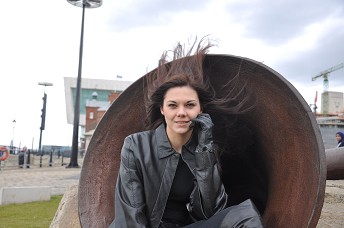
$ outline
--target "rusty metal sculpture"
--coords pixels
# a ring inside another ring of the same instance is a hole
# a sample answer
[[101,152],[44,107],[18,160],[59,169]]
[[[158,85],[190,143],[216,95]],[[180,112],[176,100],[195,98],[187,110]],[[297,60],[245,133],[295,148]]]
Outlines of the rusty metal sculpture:
[[327,171],[327,179],[330,180],[344,179],[344,147],[339,147],[341,148],[326,149],[326,153]]
[[[204,64],[204,69],[210,76],[211,82],[216,89],[230,80],[240,69],[240,76],[247,80],[247,86],[257,97],[257,107],[250,113],[244,115],[241,119],[253,129],[255,137],[254,147],[248,160],[240,159],[242,166],[235,166],[235,158],[224,158],[223,163],[227,168],[223,175],[223,180],[230,196],[232,205],[246,198],[253,198],[263,216],[266,227],[316,227],[324,201],[326,178],[326,163],[325,152],[320,132],[313,114],[307,104],[295,88],[279,74],[261,63],[241,57],[226,55],[207,55]],[[79,216],[83,227],[107,227],[114,218],[114,191],[120,160],[120,152],[124,138],[130,134],[144,129],[145,110],[143,97],[145,76],[143,76],[122,93],[106,113],[96,129],[85,156],[79,184]],[[246,168],[252,171],[245,175]],[[252,178],[246,178],[252,174]]]

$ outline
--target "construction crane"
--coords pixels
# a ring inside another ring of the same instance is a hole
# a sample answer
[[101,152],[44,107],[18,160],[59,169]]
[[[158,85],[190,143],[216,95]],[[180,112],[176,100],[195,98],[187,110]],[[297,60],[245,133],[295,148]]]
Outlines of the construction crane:
[[324,91],[328,91],[329,87],[329,81],[328,76],[329,76],[328,74],[335,71],[340,69],[344,67],[344,62],[340,64],[339,64],[328,69],[319,73],[319,74],[313,77],[312,76],[312,81],[315,81],[317,78],[322,77],[323,77],[323,87]]

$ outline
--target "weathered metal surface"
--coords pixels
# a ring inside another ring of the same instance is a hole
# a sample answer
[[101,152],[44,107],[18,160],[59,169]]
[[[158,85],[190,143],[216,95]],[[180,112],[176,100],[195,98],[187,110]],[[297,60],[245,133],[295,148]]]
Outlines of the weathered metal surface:
[[[249,151],[250,155],[245,159],[238,157],[223,158],[224,169],[223,180],[231,200],[232,205],[246,198],[252,198],[263,215],[263,219],[266,227],[316,227],[321,211],[324,199],[326,176],[326,163],[325,152],[318,126],[308,105],[294,87],[279,74],[261,63],[241,57],[225,55],[210,55],[205,58],[204,69],[211,78],[211,82],[217,91],[221,91],[221,86],[237,74],[239,67],[241,77],[248,82],[248,87],[258,99],[256,108],[249,114],[243,116],[240,120],[250,126],[254,133],[254,147]],[[114,218],[114,191],[120,160],[120,152],[124,138],[129,134],[143,130],[143,123],[145,115],[143,96],[144,92],[143,84],[145,75],[122,93],[106,113],[96,129],[85,156],[79,184],[79,216],[83,227],[107,227]],[[219,96],[224,95],[230,91],[223,91]]]
[[341,148],[326,149],[326,153],[327,171],[327,179],[330,180],[344,179],[344,147],[339,147]]

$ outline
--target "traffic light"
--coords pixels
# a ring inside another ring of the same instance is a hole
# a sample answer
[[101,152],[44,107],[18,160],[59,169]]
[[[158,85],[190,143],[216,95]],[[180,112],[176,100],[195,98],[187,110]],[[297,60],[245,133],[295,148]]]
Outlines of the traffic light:
[[41,118],[41,125],[40,129],[43,130],[45,129],[45,123],[46,109],[47,95],[48,94],[44,93],[44,97],[42,98],[43,100],[43,108],[40,110],[42,111]]

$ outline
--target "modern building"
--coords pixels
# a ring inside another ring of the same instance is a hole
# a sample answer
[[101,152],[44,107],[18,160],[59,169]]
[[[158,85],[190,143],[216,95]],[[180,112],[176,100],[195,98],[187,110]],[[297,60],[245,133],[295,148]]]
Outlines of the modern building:
[[120,94],[119,92],[114,92],[114,91],[110,93],[108,97],[108,101],[99,101],[97,92],[92,93],[92,99],[87,99],[86,102],[86,121],[85,125],[84,142],[84,146],[81,148],[87,149],[95,129],[103,116],[110,106],[117,98]]
[[[100,119],[105,112],[110,106],[114,99],[116,99],[119,95],[123,91],[133,83],[131,81],[115,80],[91,79],[83,78],[81,82],[80,99],[80,117],[79,121],[80,129],[80,145],[81,149],[85,149],[85,136],[92,137],[92,132],[100,120]],[[77,78],[65,77],[64,80],[65,91],[65,95],[67,118],[67,123],[73,124],[74,118],[74,112],[77,82]],[[86,121],[89,121],[89,123],[86,130]],[[89,113],[85,110],[89,107]],[[86,131],[88,133],[85,135]]]

